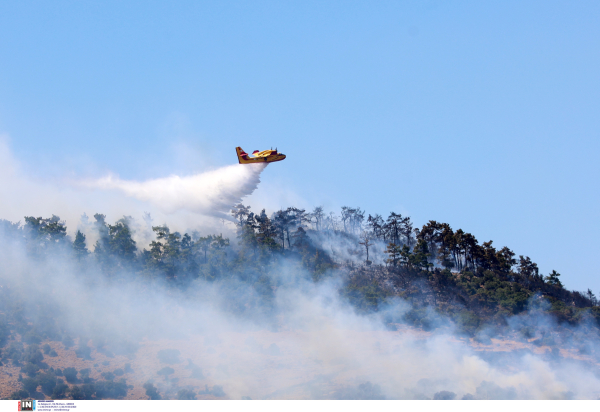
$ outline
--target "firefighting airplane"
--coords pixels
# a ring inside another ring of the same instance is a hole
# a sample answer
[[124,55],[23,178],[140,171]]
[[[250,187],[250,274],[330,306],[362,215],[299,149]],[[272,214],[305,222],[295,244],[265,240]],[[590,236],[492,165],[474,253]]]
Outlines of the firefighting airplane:
[[265,162],[268,163],[280,161],[285,159],[286,155],[277,152],[277,150],[267,150],[261,151],[255,150],[252,155],[248,155],[241,147],[236,147],[239,164],[261,163]]

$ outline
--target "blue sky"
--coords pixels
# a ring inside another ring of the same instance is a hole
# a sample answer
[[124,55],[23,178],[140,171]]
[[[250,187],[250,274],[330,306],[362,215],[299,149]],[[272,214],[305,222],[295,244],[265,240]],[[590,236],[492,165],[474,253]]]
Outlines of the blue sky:
[[600,272],[595,259],[600,249],[599,178],[600,117],[600,3],[593,1],[415,2],[290,2],[148,2],[45,2],[7,1],[0,3],[0,132],[9,136],[12,154],[38,179],[99,176],[109,171],[127,179],[144,179],[176,174],[187,174],[235,163],[234,147],[240,145],[249,151],[277,146],[289,159],[269,167],[262,175],[263,186],[252,196],[255,204],[286,206],[293,198],[307,208],[320,204],[336,212],[341,205],[359,206],[369,213],[387,214],[393,210],[411,216],[418,226],[433,218],[472,233],[482,242],[492,239],[498,247],[505,245],[537,262],[545,275],[556,268],[568,288],[591,288],[600,295]]

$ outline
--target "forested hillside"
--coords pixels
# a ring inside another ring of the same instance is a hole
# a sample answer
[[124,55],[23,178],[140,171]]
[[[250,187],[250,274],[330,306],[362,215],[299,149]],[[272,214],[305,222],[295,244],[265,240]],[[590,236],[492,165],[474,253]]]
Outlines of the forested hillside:
[[[337,279],[337,293],[359,313],[367,315],[381,311],[390,329],[403,323],[427,330],[453,326],[461,334],[482,339],[515,327],[526,338],[538,337],[548,345],[550,339],[519,320],[521,315],[534,312],[548,315],[567,329],[584,324],[596,335],[600,326],[600,308],[593,291],[570,291],[563,286],[560,274],[555,271],[545,276],[539,273],[538,267],[528,256],[516,255],[509,247],[495,248],[491,241],[481,243],[471,234],[459,229],[454,231],[449,224],[431,221],[419,228],[414,228],[410,218],[392,212],[387,218],[377,215],[368,215],[359,208],[343,207],[340,214],[327,213],[319,206],[311,212],[292,207],[267,215],[264,209],[256,214],[240,203],[231,212],[235,222],[236,238],[230,239],[222,235],[193,232],[181,234],[164,225],[151,227],[156,239],[147,245],[140,245],[134,239],[132,218],[124,217],[113,223],[107,222],[105,215],[95,214],[91,233],[76,232],[74,238],[68,237],[66,224],[57,217],[25,217],[24,224],[0,220],[0,234],[4,246],[24,251],[24,258],[56,269],[56,262],[72,265],[85,281],[117,283],[144,282],[146,288],[166,288],[183,293],[209,283],[218,285],[223,294],[236,296],[223,302],[225,310],[235,315],[251,317],[255,313],[275,319],[277,312],[275,293],[284,280],[281,273],[292,271],[311,282],[318,283]],[[57,376],[67,376],[67,371],[49,371],[37,344],[49,340],[69,343],[72,339],[48,309],[45,316],[30,319],[23,310],[24,302],[14,295],[8,279],[0,290],[0,329],[1,363],[21,366],[23,389],[13,397],[24,397],[35,392],[38,383],[47,396],[81,398],[123,397],[127,392],[125,381],[116,381],[114,376],[94,388],[91,381],[80,387],[60,385]],[[400,311],[394,309],[398,302],[408,303],[409,309]],[[88,244],[88,236],[98,240],[92,245]],[[49,346],[44,349],[47,356],[52,356]],[[54,276],[49,269],[43,276]]]
[[156,239],[148,245],[136,245],[130,224],[132,217],[124,217],[110,225],[103,214],[95,214],[93,226],[97,240],[94,245],[87,245],[85,234],[78,230],[73,240],[67,234],[67,226],[56,215],[49,218],[24,217],[25,225],[0,220],[0,231],[8,240],[24,245],[31,259],[40,260],[51,258],[55,255],[76,260],[86,272],[91,260],[98,264],[103,275],[116,281],[136,277],[152,280],[161,279],[176,287],[185,289],[194,280],[232,280],[245,282],[259,292],[264,302],[268,302],[271,291],[277,287],[271,275],[285,264],[293,264],[303,268],[315,282],[329,276],[342,276],[346,281],[342,292],[359,310],[372,311],[394,297],[404,298],[419,306],[428,305],[448,314],[458,310],[467,310],[480,321],[502,322],[503,317],[519,314],[527,309],[533,300],[559,320],[574,323],[588,315],[600,318],[598,301],[592,291],[569,291],[563,287],[560,274],[554,271],[546,276],[539,273],[538,266],[529,257],[515,254],[508,246],[496,249],[491,241],[481,243],[471,234],[459,229],[454,231],[449,224],[430,221],[421,228],[414,228],[410,218],[393,212],[385,219],[379,215],[367,215],[359,208],[343,207],[339,216],[324,213],[322,206],[310,212],[292,207],[267,215],[264,210],[256,214],[240,203],[231,212],[236,221],[237,239],[230,240],[222,235],[172,232],[166,225],[152,227]]

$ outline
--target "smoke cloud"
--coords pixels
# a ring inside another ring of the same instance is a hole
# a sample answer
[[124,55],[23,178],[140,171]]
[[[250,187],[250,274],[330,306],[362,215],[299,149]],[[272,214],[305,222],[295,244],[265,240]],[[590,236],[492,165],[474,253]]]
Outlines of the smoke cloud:
[[[221,275],[194,279],[185,289],[143,271],[128,273],[126,269],[107,275],[94,255],[74,260],[69,243],[65,249],[42,250],[47,256],[32,259],[29,248],[9,235],[0,233],[0,329],[9,324],[20,337],[11,337],[2,351],[4,375],[0,391],[4,398],[16,387],[20,368],[7,358],[18,352],[20,345],[47,344],[58,356],[45,355],[43,361],[52,368],[90,369],[90,377],[98,381],[118,370],[131,386],[128,398],[146,399],[145,383],[151,382],[164,397],[174,399],[181,390],[191,390],[208,397],[238,399],[452,399],[597,399],[600,395],[599,347],[595,328],[584,322],[559,336],[555,321],[533,309],[523,316],[507,320],[514,331],[478,340],[461,335],[450,320],[438,314],[439,327],[431,332],[408,326],[404,319],[413,303],[397,298],[377,312],[359,312],[339,293],[349,273],[343,268],[331,272],[317,282],[296,258],[277,257],[264,265],[260,256],[230,271],[223,269],[223,252],[200,262],[208,274],[222,270]],[[176,219],[183,212],[226,218],[231,206],[255,190],[266,165],[235,165],[188,177],[175,176],[141,182],[123,180],[112,176],[83,183],[88,188],[118,193],[152,205]],[[93,197],[82,203],[83,190],[55,190],[19,177],[19,167],[5,151],[0,150],[0,172],[5,180],[2,187],[15,189],[14,198],[27,191],[23,198],[3,202],[19,213],[37,215],[61,214],[61,207],[69,204],[73,214],[84,204],[100,212],[115,202],[121,214],[138,207],[135,203],[125,203],[117,196],[96,204]],[[557,341],[553,348],[533,344],[516,332],[524,328]],[[340,254],[349,247],[346,239],[314,239]],[[90,240],[97,236],[92,224],[80,226]],[[2,325],[7,314],[13,317]]]
[[[390,327],[389,318],[399,319],[412,308],[407,301],[397,300],[378,313],[360,314],[337,293],[344,279],[341,271],[317,284],[292,259],[279,262],[278,270],[265,273],[275,290],[272,299],[266,300],[253,285],[230,276],[211,282],[199,279],[182,291],[162,281],[139,278],[111,279],[105,277],[93,259],[84,264],[57,254],[43,262],[32,260],[23,248],[0,236],[0,277],[3,312],[9,312],[18,307],[36,325],[41,324],[58,342],[73,337],[75,346],[69,349],[56,342],[49,342],[60,357],[43,359],[51,366],[65,368],[58,360],[68,358],[77,369],[92,368],[94,378],[130,363],[133,372],[126,374],[133,398],[144,398],[143,383],[151,381],[162,395],[173,398],[183,388],[233,399],[430,399],[440,395],[481,399],[596,399],[600,394],[600,378],[596,361],[582,361],[569,350],[573,342],[563,341],[561,353],[553,353],[515,338],[507,337],[480,345],[457,333],[451,323],[430,333],[398,323]],[[532,312],[519,320],[535,326],[537,331],[551,331],[557,329],[552,320]],[[585,325],[574,330],[574,336],[598,350],[597,343],[585,337],[590,335]],[[81,348],[89,350],[81,359],[73,357]],[[254,276],[249,269],[240,278]],[[18,368],[6,366],[16,376]],[[22,296],[30,297],[23,306]]]

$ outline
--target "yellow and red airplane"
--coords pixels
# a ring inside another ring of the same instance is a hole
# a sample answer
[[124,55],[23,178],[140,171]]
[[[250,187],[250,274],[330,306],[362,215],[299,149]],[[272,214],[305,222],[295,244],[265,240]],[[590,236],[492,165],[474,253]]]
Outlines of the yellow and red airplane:
[[236,147],[239,164],[260,163],[264,162],[269,163],[284,160],[286,157],[286,155],[277,152],[277,150],[267,150],[261,151],[255,150],[250,156],[240,147]]

